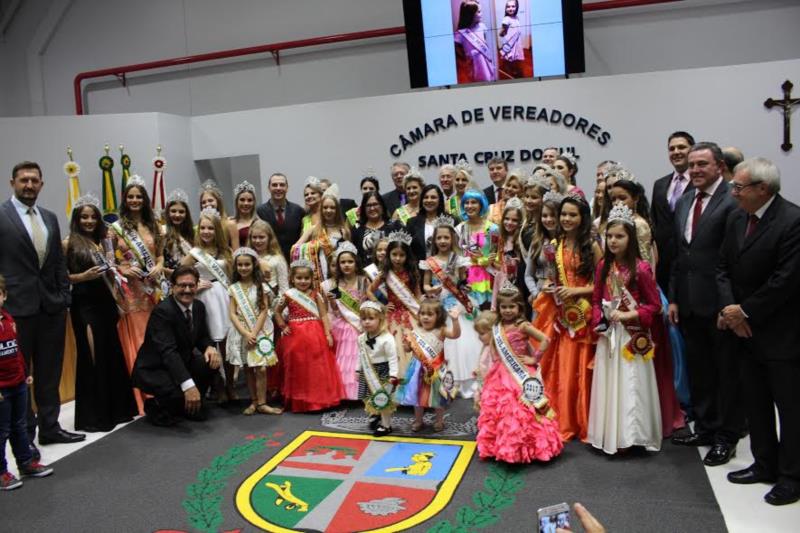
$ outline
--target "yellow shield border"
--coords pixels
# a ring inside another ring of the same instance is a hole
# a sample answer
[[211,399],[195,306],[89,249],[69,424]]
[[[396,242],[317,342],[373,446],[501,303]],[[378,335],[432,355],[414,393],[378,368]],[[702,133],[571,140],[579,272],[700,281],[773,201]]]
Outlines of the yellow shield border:
[[299,530],[285,528],[264,520],[253,508],[250,503],[250,494],[260,479],[273,470],[285,459],[310,438],[315,436],[367,440],[383,442],[426,443],[434,444],[457,445],[461,448],[447,476],[441,483],[433,500],[420,512],[410,517],[386,527],[364,531],[363,533],[388,533],[407,529],[426,521],[433,517],[446,507],[465,473],[476,447],[476,442],[470,441],[400,437],[375,437],[368,435],[312,431],[308,430],[302,433],[284,447],[268,461],[241,483],[236,493],[235,500],[237,510],[251,524],[264,530],[282,533],[293,533]]

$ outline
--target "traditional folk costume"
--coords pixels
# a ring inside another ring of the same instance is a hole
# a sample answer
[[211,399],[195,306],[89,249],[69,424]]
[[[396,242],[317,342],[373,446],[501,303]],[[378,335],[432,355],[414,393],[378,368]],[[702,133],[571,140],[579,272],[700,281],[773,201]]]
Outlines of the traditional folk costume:
[[460,281],[458,272],[460,268],[469,267],[471,263],[465,258],[453,253],[447,262],[443,263],[433,255],[419,264],[420,271],[431,271],[431,286],[435,287],[442,286],[442,291],[438,294],[444,308],[448,312],[455,307],[461,309],[462,313],[458,318],[461,334],[457,339],[444,339],[444,348],[449,370],[452,371],[457,387],[462,397],[471,398],[475,394],[476,384],[474,373],[478,363],[482,345],[472,323],[472,319],[476,311],[475,305],[469,298],[458,286]]
[[[537,314],[533,325],[550,338],[551,342],[541,361],[542,374],[554,408],[557,413],[562,440],[569,440],[576,437],[585,440],[587,433],[595,345],[589,322],[591,318],[591,304],[587,298],[576,298],[565,301],[556,301],[556,294],[541,292],[535,301],[534,308]],[[552,259],[556,267],[557,286],[580,287],[590,285],[592,280],[581,277],[577,272],[580,265],[580,252],[566,249],[563,240],[551,242]]]
[[[273,255],[264,254],[259,257],[259,266],[266,276],[268,272],[269,279],[264,284],[264,291],[271,291],[271,307],[273,310],[280,296],[289,288],[288,273],[288,266],[285,259],[281,253]],[[267,368],[267,388],[268,398],[273,398],[279,395],[282,387],[283,369],[279,359],[276,364]],[[274,328],[274,316],[269,320],[273,320],[273,340],[276,347],[280,336],[280,332]]]
[[398,377],[398,360],[394,336],[385,331],[372,338],[366,333],[362,333],[357,337],[358,355],[355,369],[358,373],[357,390],[357,398],[364,400],[365,410],[371,415],[394,412],[396,408],[392,393],[392,388],[388,383],[389,377]]
[[427,408],[444,408],[455,398],[457,391],[452,373],[448,368],[444,352],[444,345],[440,328],[429,331],[419,328],[415,328],[405,336],[411,347],[412,358],[404,375],[403,384],[398,388],[396,397],[399,404]]
[[358,384],[355,373],[358,365],[358,338],[362,331],[359,315],[359,308],[366,295],[366,282],[365,278],[360,278],[357,287],[351,290],[337,285],[336,280],[330,279],[324,282],[322,288],[325,294],[337,288],[339,296],[335,300],[335,304],[331,305],[331,331],[335,344],[336,360],[344,390],[344,399],[358,399]]
[[471,231],[468,220],[455,227],[459,240],[459,246],[466,256],[469,251],[475,251],[481,254],[480,258],[472,260],[467,272],[467,282],[469,287],[471,299],[480,307],[491,302],[493,278],[488,269],[488,256],[497,249],[498,229],[496,225],[486,219],[480,230],[475,232]]
[[283,393],[286,408],[293,412],[315,411],[338,405],[343,395],[343,389],[333,352],[328,346],[319,309],[316,302],[316,293],[311,291],[307,294],[291,287],[283,296],[287,304],[290,333],[281,336],[278,346],[278,355],[284,366]]
[[[274,327],[270,310],[261,329],[257,335],[257,341],[255,346],[249,347],[247,341],[241,334],[237,328],[232,326],[229,331],[226,343],[226,360],[231,364],[236,366],[259,367],[275,366],[278,362],[274,347]],[[259,314],[257,285],[252,284],[245,286],[240,282],[229,285],[228,292],[236,303],[236,318],[252,332],[256,326]]]
[[482,459],[491,457],[509,463],[529,463],[535,460],[548,461],[561,453],[563,446],[555,413],[549,403],[538,367],[523,364],[519,358],[533,354],[533,350],[525,333],[516,325],[505,325],[499,324],[494,326],[493,333],[495,348],[492,352],[493,363],[485,378],[481,395],[477,442],[479,454]]
[[[631,275],[624,266],[612,265],[601,290],[599,281],[595,285],[592,314],[592,328],[604,322],[608,328],[599,335],[595,358],[589,417],[588,441],[595,447],[611,454],[632,446],[642,446],[651,451],[657,451],[661,448],[662,431],[659,395],[654,364],[655,349],[650,333],[650,325],[659,320],[660,300],[652,271],[646,261],[638,260],[636,272],[636,286],[631,286]],[[607,321],[613,310],[626,311],[636,310],[639,318],[638,324]],[[596,280],[601,276],[603,261],[597,267]]]

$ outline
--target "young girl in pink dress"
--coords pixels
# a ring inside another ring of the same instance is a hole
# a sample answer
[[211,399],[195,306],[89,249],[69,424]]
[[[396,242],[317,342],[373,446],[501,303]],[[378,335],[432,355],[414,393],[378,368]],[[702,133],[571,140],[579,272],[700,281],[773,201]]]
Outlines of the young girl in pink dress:
[[331,330],[335,345],[336,360],[344,388],[344,399],[358,400],[358,383],[355,373],[358,361],[358,335],[363,332],[359,318],[359,308],[366,295],[368,283],[358,262],[356,246],[345,240],[333,253],[335,272],[322,285],[322,292],[327,296],[331,310]]
[[[543,349],[547,348],[549,340],[543,333],[524,320],[524,304],[520,290],[507,284],[498,294],[498,306],[499,318],[490,333],[484,331],[481,335],[482,341],[487,344],[493,343],[493,364],[485,378],[481,395],[477,442],[479,454],[482,459],[491,457],[509,463],[529,463],[533,461],[548,461],[561,453],[563,446],[554,412],[550,406],[537,365]],[[529,342],[531,338],[539,342],[539,349],[533,351]]]
[[[324,298],[312,288],[314,276],[311,263],[302,259],[292,262],[290,269],[290,280],[292,287],[284,293],[275,308],[275,321],[282,333],[278,346],[278,353],[284,369],[283,392],[286,408],[293,412],[317,411],[338,405],[343,395],[343,389],[333,350],[333,339]],[[282,316],[284,309],[288,309],[288,323]]]

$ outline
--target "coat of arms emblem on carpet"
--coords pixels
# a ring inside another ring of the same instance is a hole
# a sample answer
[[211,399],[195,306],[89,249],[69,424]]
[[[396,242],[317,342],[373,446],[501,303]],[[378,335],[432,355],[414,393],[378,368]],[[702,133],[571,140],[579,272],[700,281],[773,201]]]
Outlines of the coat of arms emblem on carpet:
[[241,515],[253,525],[263,530],[280,532],[301,531],[339,532],[368,531],[398,531],[415,526],[433,517],[447,505],[464,474],[475,449],[475,442],[464,441],[394,437],[375,438],[370,436],[310,431],[305,431],[245,479],[236,492],[236,506]]

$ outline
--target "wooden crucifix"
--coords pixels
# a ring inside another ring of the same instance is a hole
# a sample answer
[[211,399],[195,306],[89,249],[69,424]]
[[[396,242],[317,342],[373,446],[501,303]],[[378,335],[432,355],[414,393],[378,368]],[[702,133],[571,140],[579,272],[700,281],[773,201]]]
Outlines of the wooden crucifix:
[[780,107],[783,111],[783,142],[781,147],[784,152],[790,151],[793,145],[790,140],[790,131],[792,107],[796,105],[800,104],[800,98],[791,99],[791,92],[793,85],[788,79],[780,86],[783,90],[784,98],[780,100],[776,100],[772,98],[768,98],[763,104],[769,109],[776,107]]

